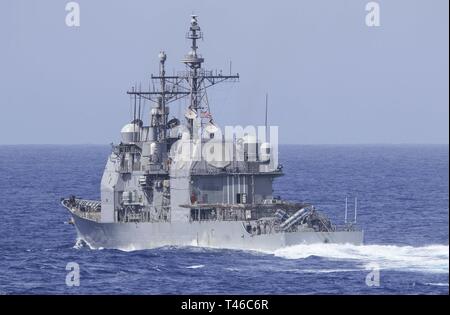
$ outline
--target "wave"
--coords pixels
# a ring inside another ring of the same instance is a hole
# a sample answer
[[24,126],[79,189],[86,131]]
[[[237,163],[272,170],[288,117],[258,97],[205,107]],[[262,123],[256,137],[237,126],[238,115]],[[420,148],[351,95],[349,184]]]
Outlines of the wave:
[[205,265],[191,265],[193,266],[188,266],[184,268],[191,269],[197,269],[205,267]]
[[81,249],[87,246],[91,249],[92,249],[83,239],[79,238],[77,238],[75,244],[73,246],[74,249]]
[[102,250],[105,248],[103,247],[95,247],[90,244],[90,243],[85,240],[81,238],[77,238],[75,243],[73,247],[73,248],[78,250],[81,249],[87,248],[91,250]]
[[294,269],[292,270],[286,270],[288,271],[296,273],[333,273],[352,272],[357,272],[361,270],[359,269]]
[[295,245],[279,249],[272,252],[275,256],[287,259],[304,259],[309,257],[316,256],[333,260],[340,260],[359,261],[367,268],[372,268],[375,266],[380,269],[386,269],[423,272],[440,273],[449,273],[449,245],[432,245],[419,247],[390,245],[361,245],[339,244],[312,244],[310,245]]
[[[254,254],[268,254],[287,259],[304,259],[315,256],[331,260],[339,260],[360,262],[362,268],[369,269],[377,268],[404,271],[432,273],[449,273],[449,245],[431,245],[418,247],[410,246],[388,245],[362,245],[340,244],[322,244],[295,245],[278,249],[274,251],[258,250],[250,250]],[[230,249],[184,246],[163,246],[152,250],[185,250],[203,252],[230,250]],[[84,240],[78,239],[73,248],[80,249],[86,247],[99,250],[104,248],[94,248]],[[131,245],[126,248],[118,248],[119,251],[130,252],[144,250]],[[351,270],[335,270],[331,269],[322,271],[327,273],[349,271]],[[203,265],[186,267],[192,269],[203,268]],[[301,272],[319,272],[316,270],[304,270]]]
[[432,286],[447,286],[448,288],[449,284],[449,283],[425,283],[425,285]]

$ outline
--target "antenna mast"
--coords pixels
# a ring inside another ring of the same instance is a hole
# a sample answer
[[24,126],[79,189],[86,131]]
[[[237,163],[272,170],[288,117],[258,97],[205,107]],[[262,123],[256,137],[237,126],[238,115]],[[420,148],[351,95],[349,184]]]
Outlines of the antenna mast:
[[265,142],[269,142],[268,135],[268,93],[266,93],[265,100]]
[[[126,93],[134,95],[137,94],[142,97],[156,103],[160,102],[162,107],[163,115],[165,118],[166,105],[183,97],[189,96],[188,114],[186,116],[190,133],[190,137],[193,138],[194,132],[194,123],[195,119],[212,118],[209,112],[207,117],[202,117],[202,111],[208,108],[207,104],[205,106],[201,103],[207,103],[206,90],[208,88],[218,83],[225,81],[237,81],[239,78],[239,74],[222,75],[221,70],[219,73],[203,69],[201,64],[205,61],[198,53],[198,48],[197,41],[203,37],[196,15],[192,15],[189,31],[186,35],[187,39],[191,40],[191,49],[187,55],[181,61],[187,66],[187,70],[179,72],[178,74],[170,76],[165,76],[165,66],[166,56],[164,52],[159,53],[160,63],[160,72],[158,76],[151,75],[151,80],[160,80],[160,89],[156,91],[155,87],[152,91],[145,92],[133,90]],[[167,122],[164,120],[163,131],[163,139],[165,139],[165,131]]]
[[164,51],[161,51],[159,55],[160,63],[160,71],[161,95],[161,102],[163,122],[162,131],[162,138],[164,142],[166,138],[167,121],[166,108],[166,89],[165,68],[165,62],[167,57]]

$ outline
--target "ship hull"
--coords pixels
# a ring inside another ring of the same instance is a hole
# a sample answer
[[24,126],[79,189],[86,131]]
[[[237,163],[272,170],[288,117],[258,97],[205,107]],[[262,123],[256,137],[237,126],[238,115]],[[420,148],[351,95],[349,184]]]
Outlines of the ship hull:
[[363,243],[363,231],[308,232],[310,231],[276,233],[256,235],[249,234],[245,229],[242,221],[233,221],[195,222],[187,223],[183,222],[139,223],[101,223],[83,218],[72,213],[73,218],[79,239],[83,240],[92,248],[106,248],[128,250],[138,250],[154,248],[164,246],[195,246],[221,248],[257,250],[275,250],[283,247],[301,244],[334,243],[359,245]]

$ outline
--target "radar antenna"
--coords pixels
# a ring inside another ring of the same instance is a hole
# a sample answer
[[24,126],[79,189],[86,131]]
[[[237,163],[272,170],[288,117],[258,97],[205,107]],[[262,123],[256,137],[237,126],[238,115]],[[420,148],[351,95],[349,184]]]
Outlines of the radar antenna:
[[[188,111],[186,115],[191,138],[194,138],[194,123],[195,119],[199,118],[202,126],[202,119],[212,120],[212,114],[210,113],[206,89],[224,81],[237,81],[239,78],[239,73],[232,74],[230,69],[230,75],[223,75],[221,71],[212,71],[203,69],[202,66],[204,59],[198,52],[197,40],[204,38],[199,25],[198,20],[196,15],[191,15],[190,28],[186,35],[187,39],[191,40],[191,49],[182,61],[186,66],[186,70],[178,72],[176,75],[168,76],[165,73],[165,63],[167,56],[163,51],[159,54],[160,62],[160,70],[157,76],[151,75],[152,82],[160,80],[159,89],[154,87],[152,91],[146,91],[148,92],[132,90],[127,92],[127,94],[138,96],[156,103],[160,104],[162,112],[165,112],[166,105],[184,97],[189,97],[189,102]],[[167,122],[163,122],[162,128],[167,130]],[[165,139],[166,130],[162,130],[163,139]]]

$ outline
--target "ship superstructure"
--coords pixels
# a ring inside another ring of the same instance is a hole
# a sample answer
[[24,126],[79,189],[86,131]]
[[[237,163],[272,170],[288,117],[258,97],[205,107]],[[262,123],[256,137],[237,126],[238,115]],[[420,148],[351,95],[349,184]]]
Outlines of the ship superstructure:
[[[301,243],[332,242],[360,244],[363,240],[363,233],[352,223],[339,228],[332,224],[328,218],[309,204],[287,202],[273,196],[272,184],[274,179],[282,175],[282,166],[278,163],[276,146],[268,140],[267,129],[262,133],[243,132],[230,138],[215,124],[207,95],[207,88],[225,81],[238,81],[240,75],[206,70],[202,67],[204,59],[198,52],[198,40],[203,37],[197,17],[193,14],[187,36],[191,44],[190,50],[182,60],[186,70],[167,76],[165,66],[167,55],[162,51],[159,55],[159,74],[151,77],[153,89],[146,92],[135,86],[129,92],[133,106],[133,119],[121,129],[121,143],[113,146],[112,153],[108,158],[101,182],[101,201],[84,200],[73,196],[61,201],[70,212],[79,237],[93,247],[141,249],[167,245],[193,245],[231,248],[272,249]],[[188,105],[183,117],[170,116],[170,104],[182,98],[186,98]],[[148,101],[152,104],[149,113],[143,113],[143,103]],[[147,115],[148,121],[144,123],[143,114]]]

